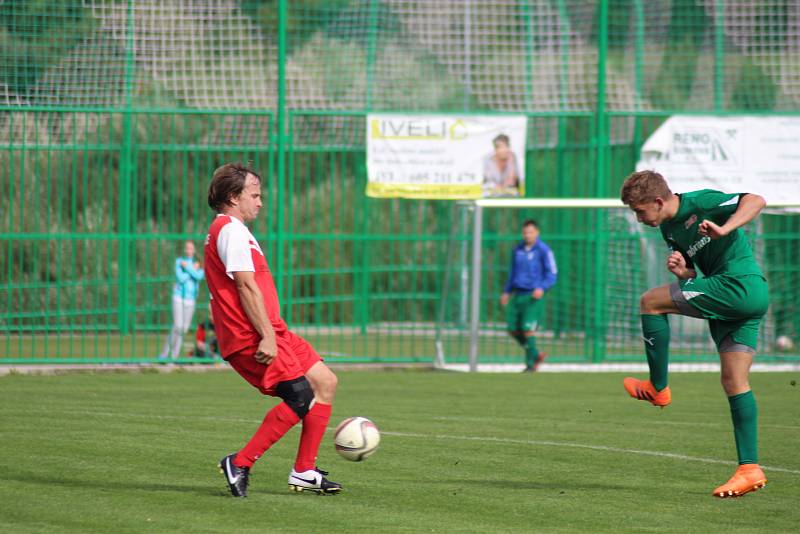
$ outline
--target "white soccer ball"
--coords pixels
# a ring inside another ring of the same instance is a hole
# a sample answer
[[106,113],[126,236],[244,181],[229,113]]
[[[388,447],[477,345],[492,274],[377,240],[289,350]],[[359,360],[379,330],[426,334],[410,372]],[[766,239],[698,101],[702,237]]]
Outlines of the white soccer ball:
[[777,337],[775,344],[776,348],[781,351],[791,351],[794,347],[794,343],[790,337],[786,335],[781,335]]
[[351,461],[361,461],[365,459],[375,452],[380,442],[380,432],[374,423],[370,420],[364,417],[351,417],[341,422],[337,427],[334,436],[334,443],[336,451],[344,458]]

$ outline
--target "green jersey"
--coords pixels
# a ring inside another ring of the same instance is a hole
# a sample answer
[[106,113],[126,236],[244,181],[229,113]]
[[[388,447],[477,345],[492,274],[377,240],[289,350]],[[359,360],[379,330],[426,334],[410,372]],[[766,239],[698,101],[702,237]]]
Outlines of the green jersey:
[[742,194],[729,194],[714,190],[706,189],[678,195],[680,199],[679,209],[674,217],[660,225],[662,236],[672,250],[681,252],[686,260],[688,268],[698,268],[707,277],[720,274],[740,275],[751,274],[764,276],[753,255],[752,250],[742,230],[738,229],[721,238],[713,240],[698,233],[699,224],[708,219],[721,227],[737,209]]

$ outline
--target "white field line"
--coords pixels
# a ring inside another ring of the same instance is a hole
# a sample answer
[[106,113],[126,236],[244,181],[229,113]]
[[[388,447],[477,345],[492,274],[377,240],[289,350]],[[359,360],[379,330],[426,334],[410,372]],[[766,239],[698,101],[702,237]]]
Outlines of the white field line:
[[[586,449],[590,450],[623,454],[629,454],[649,456],[713,464],[737,465],[732,461],[710,458],[697,457],[673,453],[635,449],[630,449],[588,444],[541,440],[525,440],[505,438],[472,436],[447,435],[441,434],[433,435],[412,433],[390,432],[382,431],[382,434],[398,437],[461,441],[514,444],[549,447]],[[800,470],[761,465],[766,470],[800,475]]]
[[[538,367],[537,372],[554,373],[568,372],[587,373],[622,372],[637,373],[648,372],[648,367],[646,363],[622,362],[594,363],[549,363],[545,362]],[[671,373],[720,372],[720,364],[713,362],[706,363],[678,363],[670,364],[669,369]],[[750,371],[754,373],[761,372],[800,372],[800,363],[754,363]],[[478,372],[492,373],[518,373],[524,369],[524,364],[502,364],[480,363],[476,366]],[[446,363],[439,368],[447,371],[464,372],[469,372],[469,363]]]
[[[681,421],[672,421],[652,420],[650,421],[638,421],[637,424],[648,424],[654,426],[659,426],[663,425],[672,426],[683,426],[707,428],[714,427],[719,427],[730,428],[731,422],[703,422]],[[505,419],[509,420],[516,419],[509,417],[505,418],[501,417],[483,417],[461,416],[437,416],[430,418],[435,421],[488,422]],[[759,422],[759,428],[773,428],[795,430],[800,430],[800,426],[796,425],[785,425]],[[563,419],[555,419],[551,418],[550,421],[557,421],[563,424]],[[612,422],[604,421],[609,424],[615,424]]]
[[[621,448],[580,443],[543,440],[526,440],[507,438],[438,434],[407,433],[401,432],[381,431],[382,435],[407,438],[498,443],[525,445],[545,447],[572,448],[622,454],[628,454],[666,458],[712,464],[735,465],[733,461],[684,455],[675,453]],[[260,424],[261,420],[207,416],[184,416],[111,412],[89,411],[73,411],[69,414],[78,414],[86,416],[138,418],[169,420],[195,420],[221,422],[230,422],[254,424]],[[761,465],[765,470],[800,475],[800,470],[771,466]],[[327,431],[333,431],[336,427],[328,427]]]

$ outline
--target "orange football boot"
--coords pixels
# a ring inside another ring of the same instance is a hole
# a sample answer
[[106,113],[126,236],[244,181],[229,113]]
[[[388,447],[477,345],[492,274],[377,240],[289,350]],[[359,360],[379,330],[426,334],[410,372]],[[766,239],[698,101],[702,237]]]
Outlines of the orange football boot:
[[762,470],[758,464],[741,464],[728,482],[714,489],[713,495],[720,498],[739,497],[747,493],[752,492],[765,487],[767,480]]
[[670,404],[671,400],[671,393],[669,387],[665,387],[662,391],[657,391],[650,381],[646,380],[640,380],[630,377],[623,379],[623,385],[630,396],[639,400],[646,400],[655,406],[664,407]]
[[547,358],[548,355],[549,354],[543,351],[538,352],[538,353],[532,368],[532,371],[536,372],[538,368],[541,363]]

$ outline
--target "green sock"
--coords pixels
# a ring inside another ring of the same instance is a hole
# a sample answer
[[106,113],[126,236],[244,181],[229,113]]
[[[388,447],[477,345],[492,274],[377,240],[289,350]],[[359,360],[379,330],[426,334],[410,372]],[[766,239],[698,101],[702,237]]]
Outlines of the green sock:
[[757,426],[758,412],[756,402],[752,391],[738,394],[728,397],[733,423],[735,440],[739,464],[753,464],[758,463],[758,436]]
[[668,384],[668,371],[670,328],[666,314],[642,314],[641,319],[643,335],[650,374],[650,381],[658,391],[663,390]]
[[531,336],[526,338],[525,346],[526,364],[526,368],[532,368],[538,355],[538,350],[536,346],[536,341],[535,336]]

